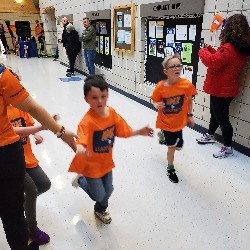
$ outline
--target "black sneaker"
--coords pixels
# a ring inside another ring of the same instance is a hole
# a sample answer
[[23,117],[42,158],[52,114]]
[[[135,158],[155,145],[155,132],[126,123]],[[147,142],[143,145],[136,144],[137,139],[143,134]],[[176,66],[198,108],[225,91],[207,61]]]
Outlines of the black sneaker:
[[70,71],[69,67],[66,71],[66,73],[69,72],[70,72]]
[[170,181],[174,183],[178,183],[179,181],[178,177],[175,172],[175,169],[171,170],[167,170],[167,174],[169,178]]
[[74,76],[75,74],[73,72],[69,72],[65,75],[68,77]]

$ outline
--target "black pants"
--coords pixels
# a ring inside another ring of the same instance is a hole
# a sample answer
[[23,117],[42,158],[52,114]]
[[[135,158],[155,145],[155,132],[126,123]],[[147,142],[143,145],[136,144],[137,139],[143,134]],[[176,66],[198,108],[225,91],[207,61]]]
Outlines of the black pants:
[[0,147],[0,215],[3,225],[8,243],[12,250],[26,250],[28,245],[28,238],[26,221],[24,215],[24,210],[23,206],[24,198],[24,185],[25,163],[24,158],[23,149],[19,141],[12,144],[5,146]]
[[73,73],[74,73],[74,69],[76,58],[78,54],[74,53],[69,53],[68,56],[70,68],[70,72]]
[[211,116],[210,121],[208,133],[212,135],[214,135],[215,132],[219,126],[220,126],[222,133],[222,134],[224,141],[224,146],[229,147],[232,145],[233,129],[229,119],[229,110],[230,104],[234,98],[233,97],[225,98],[220,97],[210,96],[210,112]]

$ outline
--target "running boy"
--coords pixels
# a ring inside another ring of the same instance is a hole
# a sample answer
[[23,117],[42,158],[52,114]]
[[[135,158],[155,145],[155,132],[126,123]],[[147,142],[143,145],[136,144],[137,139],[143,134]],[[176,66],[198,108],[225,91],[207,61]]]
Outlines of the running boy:
[[168,164],[167,169],[167,174],[171,182],[178,183],[178,177],[175,172],[174,163],[174,156],[175,150],[180,150],[183,146],[183,142],[182,129],[189,123],[193,127],[195,123],[193,118],[192,109],[192,96],[197,95],[197,91],[192,83],[186,79],[180,77],[183,66],[180,58],[178,54],[166,56],[162,63],[163,71],[168,78],[159,82],[153,92],[152,99],[154,105],[158,112],[156,123],[156,128],[160,128],[161,132],[160,134],[163,138],[162,144],[164,144],[168,147],[167,156],[167,160]]
[[107,105],[108,95],[108,84],[102,76],[98,75],[91,75],[85,79],[84,90],[85,101],[89,104],[90,108],[81,121],[78,126],[78,134],[80,138],[77,141],[77,146],[76,155],[70,166],[69,171],[78,173],[72,184],[75,188],[79,186],[88,194],[91,199],[95,201],[94,212],[97,217],[104,223],[109,224],[112,220],[109,213],[106,210],[108,206],[108,201],[113,191],[112,176],[112,169],[114,168],[114,164],[112,156],[112,152],[114,141],[116,136],[125,138],[136,135],[153,136],[153,130],[147,126],[137,130],[133,130],[119,114],[117,114],[115,110]]

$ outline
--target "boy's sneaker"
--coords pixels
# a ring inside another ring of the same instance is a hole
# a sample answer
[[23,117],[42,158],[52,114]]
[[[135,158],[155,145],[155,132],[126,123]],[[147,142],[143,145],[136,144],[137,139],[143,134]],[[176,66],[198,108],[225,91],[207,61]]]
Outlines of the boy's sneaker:
[[224,147],[221,147],[219,152],[212,155],[216,158],[225,158],[231,155],[233,155],[233,151],[232,147],[228,147],[222,146]]
[[110,224],[112,220],[111,216],[110,215],[107,211],[99,212],[95,211],[95,214],[99,220],[100,219],[103,223],[108,224]]
[[66,71],[66,73],[70,72],[70,71],[69,67]]
[[74,76],[76,75],[72,72],[69,72],[65,75],[68,77]]
[[167,170],[167,174],[169,178],[170,181],[174,183],[178,183],[179,181],[178,177],[175,172],[175,169],[171,169],[173,170]]
[[196,139],[197,142],[201,144],[214,143],[215,141],[214,136],[207,133],[203,134],[201,138]]
[[79,186],[79,178],[83,176],[78,174],[73,180],[72,182],[72,186],[76,188],[80,187]]
[[51,240],[50,239],[49,235],[42,231],[41,231],[37,226],[34,230],[29,233],[29,238],[34,242],[40,245],[42,245],[47,243]]

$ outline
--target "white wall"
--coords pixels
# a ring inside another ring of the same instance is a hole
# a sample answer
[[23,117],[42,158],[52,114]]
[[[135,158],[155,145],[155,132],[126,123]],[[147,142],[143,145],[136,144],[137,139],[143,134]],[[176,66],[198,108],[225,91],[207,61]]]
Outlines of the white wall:
[[[112,50],[112,70],[108,71],[103,69],[97,69],[97,73],[104,74],[109,83],[150,103],[150,96],[153,88],[144,84],[144,31],[145,30],[144,19],[140,17],[139,8],[140,4],[152,3],[152,0],[132,0],[125,3],[135,3],[136,7],[136,18],[135,22],[136,26],[135,33],[135,52],[133,56],[126,54],[116,52]],[[242,73],[240,93],[233,103],[230,112],[231,119],[234,129],[234,141],[250,150],[250,70],[250,63],[248,63]],[[87,11],[94,11],[107,9],[111,9],[115,6],[124,4],[124,0],[101,0],[97,1],[89,0],[82,1],[76,0],[66,0],[62,1],[50,0],[40,0],[40,8],[45,8],[53,5],[55,8],[55,15],[58,16],[69,14],[73,14],[74,25],[77,31],[81,34],[83,29],[82,23],[82,19]],[[225,18],[236,13],[241,13],[247,16],[250,23],[250,1],[238,0],[230,0],[230,5],[228,0],[223,1],[219,0],[210,1],[206,0],[204,13],[202,37],[204,37],[206,43],[213,43],[213,37],[209,30],[214,14],[218,12]],[[207,129],[209,121],[209,96],[204,93],[202,89],[204,79],[206,72],[206,68],[199,62],[197,89],[199,94],[194,103],[194,112],[197,124]],[[87,73],[87,69],[85,65],[82,53],[77,57],[77,68]],[[65,63],[68,63],[67,58],[60,45],[60,60]],[[215,43],[218,47],[218,36],[220,31],[218,31]],[[163,2],[159,0],[155,2]]]

